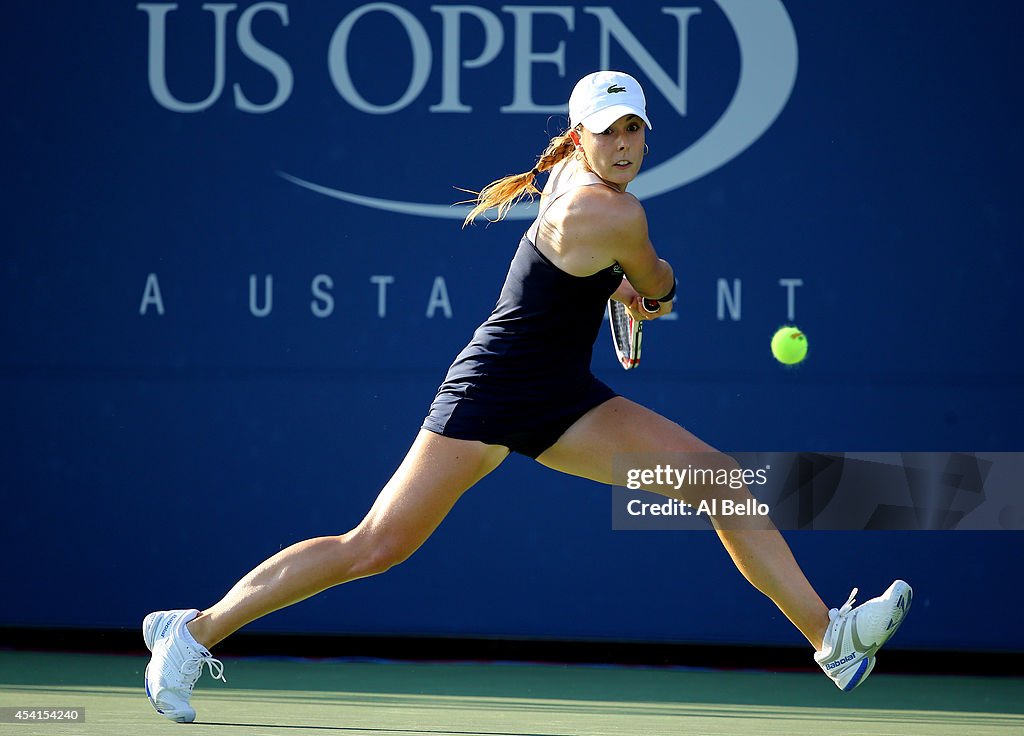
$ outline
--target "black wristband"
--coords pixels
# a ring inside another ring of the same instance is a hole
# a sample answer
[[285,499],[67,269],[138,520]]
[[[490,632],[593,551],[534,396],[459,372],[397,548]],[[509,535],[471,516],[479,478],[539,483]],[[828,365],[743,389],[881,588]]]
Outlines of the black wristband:
[[656,299],[656,301],[661,302],[665,302],[672,301],[676,295],[677,287],[677,281],[674,281],[673,285],[669,292],[664,296]]

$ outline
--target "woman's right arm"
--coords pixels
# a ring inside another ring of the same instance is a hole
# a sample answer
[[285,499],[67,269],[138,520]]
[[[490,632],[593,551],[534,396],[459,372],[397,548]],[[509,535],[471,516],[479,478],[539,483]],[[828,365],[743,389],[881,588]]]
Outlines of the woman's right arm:
[[596,247],[621,266],[633,290],[640,296],[655,299],[667,295],[675,284],[674,272],[668,262],[658,256],[649,238],[646,216],[640,202],[630,195],[608,192],[601,203],[595,201],[592,236]]

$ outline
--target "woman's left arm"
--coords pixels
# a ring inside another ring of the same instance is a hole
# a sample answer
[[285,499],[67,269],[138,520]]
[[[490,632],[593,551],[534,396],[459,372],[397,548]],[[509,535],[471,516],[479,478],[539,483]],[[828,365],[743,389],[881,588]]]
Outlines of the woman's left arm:
[[649,320],[664,316],[672,312],[674,307],[674,300],[665,302],[659,302],[659,309],[652,313],[641,304],[641,297],[624,276],[618,289],[609,297],[624,304],[635,319],[640,320]]
[[632,304],[639,295],[629,282],[628,278],[623,277],[620,285],[616,291],[612,294],[611,299],[618,301],[628,306]]

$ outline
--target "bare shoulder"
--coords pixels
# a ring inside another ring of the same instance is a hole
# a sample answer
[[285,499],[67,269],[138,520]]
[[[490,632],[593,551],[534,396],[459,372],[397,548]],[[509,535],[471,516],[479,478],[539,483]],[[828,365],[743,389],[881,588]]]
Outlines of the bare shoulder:
[[580,188],[570,193],[570,199],[566,202],[564,222],[566,228],[579,233],[595,244],[606,241],[619,244],[637,239],[646,242],[648,235],[647,219],[643,206],[637,198],[628,192],[620,192],[605,186],[594,185]]
[[648,236],[647,222],[643,207],[635,196],[604,186],[592,185],[578,188],[567,193],[556,201],[542,221],[537,245],[557,266],[574,275],[585,276],[617,263],[639,273],[649,268],[649,262],[657,260]]

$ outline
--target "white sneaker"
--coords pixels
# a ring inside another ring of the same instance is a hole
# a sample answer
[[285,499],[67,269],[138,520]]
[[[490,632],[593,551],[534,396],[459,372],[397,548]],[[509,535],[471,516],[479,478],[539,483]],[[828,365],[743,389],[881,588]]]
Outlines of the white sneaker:
[[147,695],[156,711],[172,721],[186,723],[194,721],[196,713],[189,703],[193,687],[202,673],[204,663],[209,666],[211,677],[225,681],[222,663],[213,657],[207,649],[196,642],[186,628],[186,624],[197,616],[199,611],[194,609],[153,612],[146,616],[143,622],[143,635],[147,647],[153,654],[145,672],[145,684]]
[[814,659],[841,690],[848,692],[860,685],[870,674],[875,665],[875,653],[894,634],[909,610],[912,600],[912,588],[903,580],[896,580],[883,594],[854,608],[853,604],[858,590],[854,589],[843,608],[829,610],[830,623],[826,631],[821,650],[815,653]]

